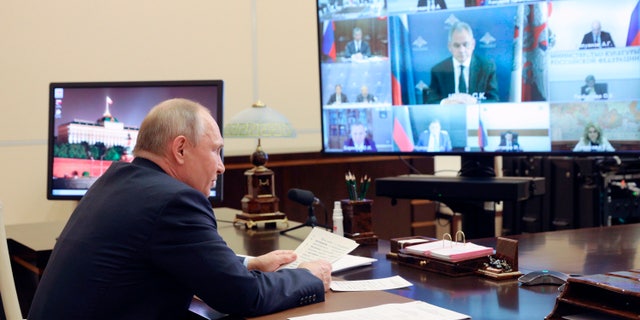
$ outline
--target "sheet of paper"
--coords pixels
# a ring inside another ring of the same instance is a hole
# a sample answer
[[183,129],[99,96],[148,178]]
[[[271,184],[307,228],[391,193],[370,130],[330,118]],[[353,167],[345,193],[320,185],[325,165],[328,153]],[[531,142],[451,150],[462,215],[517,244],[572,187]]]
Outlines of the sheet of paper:
[[314,227],[310,233],[300,245],[295,250],[298,257],[297,260],[287,265],[283,266],[283,268],[296,268],[300,263],[310,261],[321,259],[326,260],[333,263],[355,249],[359,244],[355,241],[335,234],[318,227]]
[[392,277],[376,279],[365,280],[345,281],[332,281],[330,287],[334,291],[363,291],[386,290],[402,288],[412,286],[412,284],[403,278],[399,276],[392,276]]
[[358,256],[347,254],[341,258],[336,261],[332,263],[332,273],[335,273],[344,270],[362,266],[370,265],[378,259],[373,258]]
[[415,320],[433,319],[446,320],[458,320],[471,319],[470,316],[446,309],[420,301],[413,301],[413,302],[389,304],[385,304],[372,307],[336,312],[309,315],[289,318],[289,320],[383,320],[392,319]]

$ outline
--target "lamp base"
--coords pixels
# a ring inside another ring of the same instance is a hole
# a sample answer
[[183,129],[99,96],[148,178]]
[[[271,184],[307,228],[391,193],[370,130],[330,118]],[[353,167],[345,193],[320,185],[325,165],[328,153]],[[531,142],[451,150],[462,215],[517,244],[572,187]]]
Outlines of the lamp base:
[[234,220],[234,224],[239,223],[244,224],[248,229],[257,228],[259,223],[264,223],[266,228],[276,228],[278,222],[283,222],[288,224],[288,220],[285,214],[280,212],[266,213],[246,213],[242,213],[236,214],[236,218]]

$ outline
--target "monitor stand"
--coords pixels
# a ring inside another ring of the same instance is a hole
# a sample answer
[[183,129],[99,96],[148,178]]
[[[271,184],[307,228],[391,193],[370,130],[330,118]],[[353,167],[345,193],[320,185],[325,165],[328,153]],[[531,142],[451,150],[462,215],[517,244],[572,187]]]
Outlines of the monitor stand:
[[462,155],[461,158],[461,163],[460,176],[465,177],[495,177],[494,163],[495,159],[493,155]]
[[[462,230],[465,234],[466,239],[474,239],[495,236],[495,201],[485,201],[465,200],[461,199],[459,200],[447,200],[446,205],[450,207],[453,211],[462,214]],[[459,176],[471,178],[488,178],[495,177],[494,162],[495,160],[493,155],[463,155],[461,158],[461,167]]]

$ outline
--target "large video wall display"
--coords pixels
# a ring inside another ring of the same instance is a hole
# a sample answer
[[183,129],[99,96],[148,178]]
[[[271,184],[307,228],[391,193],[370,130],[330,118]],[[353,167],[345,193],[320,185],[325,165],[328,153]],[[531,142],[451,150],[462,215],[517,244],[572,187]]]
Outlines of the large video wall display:
[[496,153],[511,152],[569,154],[581,152],[640,154],[640,0],[599,1],[594,0],[521,1],[493,0],[356,0],[350,1],[318,0],[318,39],[324,152],[431,153]]

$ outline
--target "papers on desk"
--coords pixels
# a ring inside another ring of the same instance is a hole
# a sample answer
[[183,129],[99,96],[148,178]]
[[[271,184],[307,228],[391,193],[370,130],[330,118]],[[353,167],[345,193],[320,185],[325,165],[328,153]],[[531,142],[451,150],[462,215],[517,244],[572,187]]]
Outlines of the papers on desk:
[[494,254],[494,248],[482,246],[468,242],[460,242],[443,239],[443,240],[434,241],[405,247],[403,251],[409,253],[451,262],[458,262],[488,256]]
[[334,291],[366,291],[387,290],[403,288],[408,287],[413,285],[403,278],[399,276],[393,276],[387,278],[367,280],[343,281],[332,281],[330,287]]
[[309,315],[289,318],[289,320],[376,320],[398,319],[409,320],[422,320],[427,319],[450,320],[458,320],[471,319],[470,316],[459,313],[420,301],[412,301],[414,302],[386,304],[372,307],[336,312]]
[[298,257],[296,261],[286,265],[282,268],[297,268],[300,263],[321,259],[328,261],[332,264],[352,251],[358,246],[357,242],[351,239],[346,238],[325,230],[319,227],[314,227],[310,233],[300,245],[294,250]]

